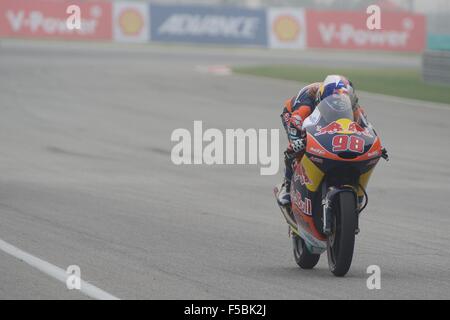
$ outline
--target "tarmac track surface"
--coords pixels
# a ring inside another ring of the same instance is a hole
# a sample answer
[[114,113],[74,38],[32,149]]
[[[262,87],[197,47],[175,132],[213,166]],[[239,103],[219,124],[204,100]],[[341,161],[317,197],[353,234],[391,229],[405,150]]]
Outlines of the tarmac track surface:
[[[300,270],[294,263],[286,226],[272,196],[272,187],[281,180],[281,172],[276,176],[260,176],[258,166],[175,166],[170,159],[172,130],[179,128],[192,130],[193,120],[203,120],[204,128],[281,128],[279,116],[282,101],[296,93],[300,87],[297,83],[233,75],[221,77],[198,71],[198,67],[214,64],[235,64],[291,62],[305,63],[334,62],[343,65],[352,63],[347,56],[330,53],[300,53],[297,58],[291,53],[222,50],[213,48],[117,46],[3,41],[0,48],[0,239],[63,269],[70,265],[80,265],[84,280],[120,298],[127,299],[280,299],[357,298],[450,299],[449,217],[450,173],[450,106],[440,105],[362,93],[360,98],[390,153],[392,161],[380,163],[369,185],[369,206],[363,215],[352,267],[346,278],[338,279],[329,274],[325,255],[313,271]],[[0,250],[0,299],[85,299],[85,294],[67,290],[63,284]],[[417,57],[354,55],[354,60],[363,65],[372,59],[379,65],[418,65]],[[371,265],[381,266],[382,290],[368,290],[366,268]],[[280,157],[285,138],[280,129]]]

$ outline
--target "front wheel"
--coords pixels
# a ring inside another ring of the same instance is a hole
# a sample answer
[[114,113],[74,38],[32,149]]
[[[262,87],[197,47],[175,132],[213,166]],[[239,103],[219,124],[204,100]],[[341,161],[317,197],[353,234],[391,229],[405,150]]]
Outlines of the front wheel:
[[317,264],[320,258],[320,254],[311,254],[306,247],[304,240],[296,234],[292,235],[293,243],[293,251],[295,260],[299,267],[303,269],[310,269],[314,268]]
[[333,218],[334,232],[328,237],[327,244],[328,263],[330,270],[336,277],[342,277],[346,275],[350,268],[352,262],[355,240],[355,232],[357,225],[357,211],[355,197],[354,193],[348,192],[339,193],[337,210],[334,210]]

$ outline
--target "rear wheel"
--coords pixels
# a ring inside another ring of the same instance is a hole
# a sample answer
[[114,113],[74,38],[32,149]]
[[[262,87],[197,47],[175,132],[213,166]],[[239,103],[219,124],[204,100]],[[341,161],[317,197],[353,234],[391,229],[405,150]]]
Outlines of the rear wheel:
[[315,267],[320,259],[320,255],[316,254],[311,254],[306,247],[304,240],[296,234],[292,235],[293,243],[293,251],[295,260],[299,267],[303,269],[311,269]]
[[327,244],[328,263],[330,270],[335,276],[342,277],[346,275],[350,268],[352,262],[355,240],[355,232],[357,224],[357,211],[355,197],[351,192],[341,192],[338,197],[339,204],[334,212],[334,227],[333,234],[328,237]]

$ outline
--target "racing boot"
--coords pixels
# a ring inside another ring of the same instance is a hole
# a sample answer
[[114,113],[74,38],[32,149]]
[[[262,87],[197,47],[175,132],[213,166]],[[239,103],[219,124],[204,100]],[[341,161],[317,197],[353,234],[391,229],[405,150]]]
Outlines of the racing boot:
[[285,178],[280,190],[278,194],[278,196],[277,200],[279,205],[284,206],[290,206],[291,202],[290,191],[290,186],[291,182]]

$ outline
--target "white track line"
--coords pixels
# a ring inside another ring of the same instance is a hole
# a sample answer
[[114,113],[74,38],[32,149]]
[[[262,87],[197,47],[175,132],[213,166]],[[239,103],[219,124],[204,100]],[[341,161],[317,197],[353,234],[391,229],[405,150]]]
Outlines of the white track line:
[[[46,274],[51,277],[66,284],[66,281],[68,277],[66,271],[45,261],[31,255],[0,239],[0,249],[6,253],[22,261]],[[81,287],[79,291],[91,298],[101,300],[120,300],[116,297],[82,280],[81,281]]]

